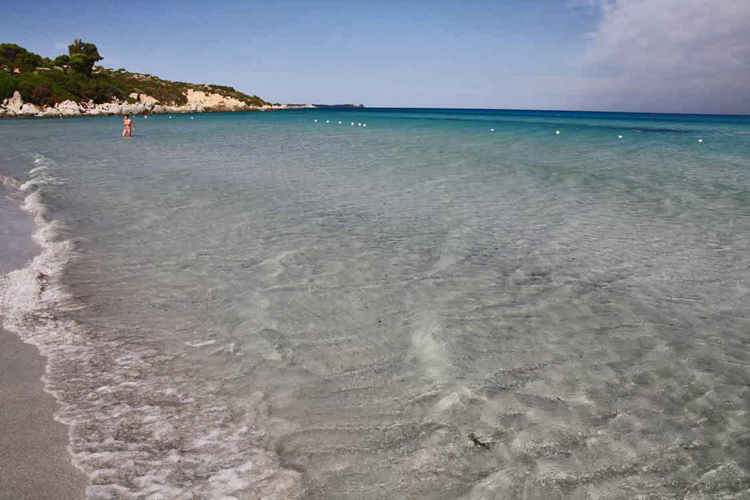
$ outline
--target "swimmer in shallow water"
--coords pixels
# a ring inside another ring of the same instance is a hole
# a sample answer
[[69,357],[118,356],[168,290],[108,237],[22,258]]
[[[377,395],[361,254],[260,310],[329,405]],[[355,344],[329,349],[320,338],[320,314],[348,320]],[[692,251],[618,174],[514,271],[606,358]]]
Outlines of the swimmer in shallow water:
[[133,122],[129,117],[129,115],[125,115],[124,118],[124,128],[122,133],[122,137],[132,137],[132,132],[136,130],[135,129]]

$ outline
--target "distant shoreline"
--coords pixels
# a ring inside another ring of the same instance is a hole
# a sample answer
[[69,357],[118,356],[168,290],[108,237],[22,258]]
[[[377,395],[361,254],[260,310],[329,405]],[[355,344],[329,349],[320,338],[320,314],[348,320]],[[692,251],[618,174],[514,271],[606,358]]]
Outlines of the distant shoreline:
[[364,109],[364,105],[344,104],[327,105],[323,104],[270,104],[255,106],[214,93],[197,92],[190,90],[186,93],[187,105],[163,105],[151,96],[135,93],[130,96],[135,103],[116,101],[97,104],[92,102],[80,103],[69,100],[50,106],[41,107],[31,103],[24,102],[19,92],[15,92],[13,96],[0,103],[0,118],[55,118],[79,116],[113,116],[151,114],[176,114],[268,111],[302,109]]
[[70,100],[44,107],[23,101],[20,93],[16,91],[12,97],[4,100],[0,105],[0,118],[48,117],[53,118],[80,116],[112,116],[150,114],[179,114],[220,112],[265,111],[310,108],[314,105],[276,105],[270,104],[259,106],[255,106],[214,93],[196,92],[191,90],[186,93],[187,103],[183,105],[162,105],[154,98],[145,94],[133,93],[130,97],[134,102],[123,102],[118,100],[97,104],[92,102],[80,103]]

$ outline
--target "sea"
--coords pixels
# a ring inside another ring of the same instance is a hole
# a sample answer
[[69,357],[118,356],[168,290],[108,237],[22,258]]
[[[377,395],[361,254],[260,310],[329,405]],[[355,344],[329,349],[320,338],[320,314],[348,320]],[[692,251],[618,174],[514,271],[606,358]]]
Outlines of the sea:
[[[56,419],[69,425],[71,459],[88,476],[87,499],[438,499],[750,499],[750,117],[576,112],[409,109],[316,109],[267,112],[136,117],[134,137],[122,139],[122,117],[0,120],[0,172],[4,207],[3,248],[35,245],[34,255],[0,277],[1,326],[36,346],[48,358],[45,385],[61,404]],[[34,222],[33,244],[29,237],[18,217]]]

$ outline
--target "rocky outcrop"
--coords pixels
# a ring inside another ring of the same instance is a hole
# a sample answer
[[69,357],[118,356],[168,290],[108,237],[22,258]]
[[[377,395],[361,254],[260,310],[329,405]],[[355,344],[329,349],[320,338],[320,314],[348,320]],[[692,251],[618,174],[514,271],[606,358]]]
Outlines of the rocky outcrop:
[[196,111],[208,108],[215,110],[224,110],[222,111],[250,108],[246,103],[230,97],[226,97],[218,94],[207,93],[200,91],[195,91],[192,89],[187,89],[186,96],[188,101],[187,106],[194,108]]
[[92,102],[84,103],[77,103],[73,101],[64,101],[52,107],[40,108],[30,103],[23,103],[21,96],[17,90],[12,97],[4,100],[0,105],[0,117],[55,117],[89,115],[137,115],[146,112],[153,114],[163,114],[196,113],[216,111],[241,111],[283,109],[287,109],[287,105],[270,105],[258,107],[249,105],[237,99],[214,93],[209,93],[188,89],[185,95],[187,103],[183,105],[162,105],[153,97],[145,94],[131,93],[129,101],[136,102],[124,102],[117,100],[108,103],[96,104]]
[[23,102],[19,92],[15,91],[12,97],[3,100],[2,105],[0,108],[0,116],[14,116],[18,115],[21,111],[23,104]]

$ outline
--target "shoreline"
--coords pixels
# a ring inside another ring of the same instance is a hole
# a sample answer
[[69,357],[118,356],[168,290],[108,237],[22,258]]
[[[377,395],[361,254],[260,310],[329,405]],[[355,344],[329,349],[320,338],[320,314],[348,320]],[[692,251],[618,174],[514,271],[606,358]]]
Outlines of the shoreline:
[[[61,404],[46,388],[43,380],[48,362],[37,347],[26,342],[16,333],[0,327],[0,423],[0,448],[4,449],[0,461],[0,500],[32,500],[43,498],[84,499],[87,480],[84,473],[74,467],[69,450],[69,427],[55,419],[54,415],[60,410]],[[0,186],[0,214],[5,222],[0,229],[0,235],[5,243],[0,250],[0,275],[23,268],[42,250],[32,240],[34,225],[31,215],[22,211],[20,205],[7,198],[7,191]]]
[[49,118],[55,119],[66,118],[100,116],[118,116],[129,115],[136,116],[141,115],[146,112],[150,115],[164,115],[173,114],[177,115],[196,114],[227,113],[248,113],[272,111],[294,110],[307,109],[318,109],[313,106],[274,106],[254,108],[232,109],[166,109],[151,110],[138,107],[123,106],[119,109],[103,111],[98,109],[79,112],[62,112],[56,108],[48,108],[40,109],[38,108],[34,111],[14,114],[0,113],[0,119]]
[[316,109],[315,105],[274,105],[254,106],[238,100],[226,98],[218,94],[190,91],[186,93],[187,104],[178,105],[168,105],[162,104],[152,97],[145,94],[131,94],[130,101],[123,102],[118,100],[97,104],[92,101],[86,102],[64,101],[51,106],[41,107],[31,103],[24,103],[19,91],[15,91],[13,96],[0,102],[0,118],[56,118],[80,116],[110,116],[150,114],[187,114],[194,113],[271,111],[297,109]]
[[[71,114],[52,112],[56,108],[46,108],[45,111],[34,114],[18,114],[14,115],[6,114],[0,114],[0,120],[7,119],[42,118],[49,118],[53,119],[83,117],[100,116],[116,116],[131,115],[135,116],[142,115],[144,111],[112,112],[87,112]],[[177,115],[196,114],[229,113],[249,113],[273,111],[312,109],[320,109],[313,106],[304,106],[296,107],[289,106],[285,107],[276,107],[258,108],[236,109],[184,110],[154,111],[148,111],[148,115],[164,115],[173,114]]]

